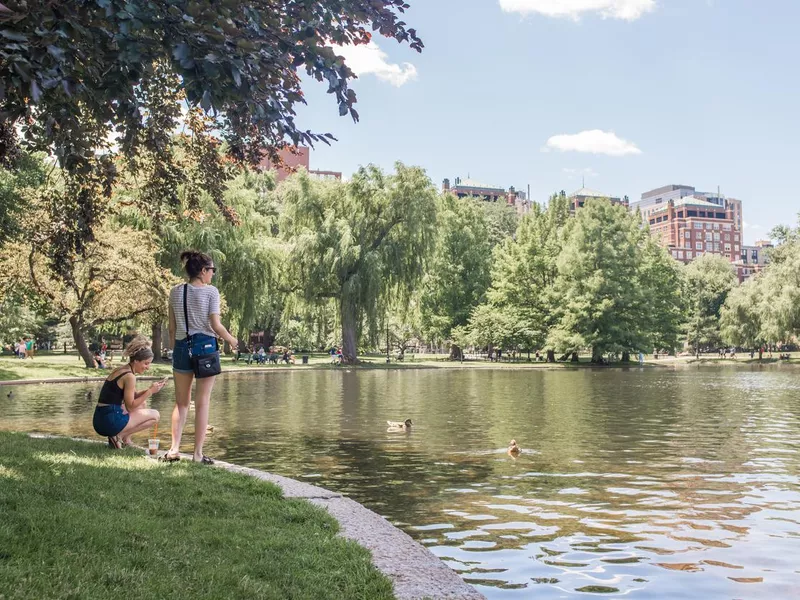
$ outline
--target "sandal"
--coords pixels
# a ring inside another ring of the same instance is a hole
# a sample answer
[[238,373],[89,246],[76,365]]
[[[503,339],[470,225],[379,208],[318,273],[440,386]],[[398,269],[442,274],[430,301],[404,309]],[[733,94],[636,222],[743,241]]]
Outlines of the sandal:
[[174,454],[170,455],[168,451],[167,453],[157,459],[161,462],[176,462],[180,461],[180,455],[178,454]]
[[209,457],[205,455],[203,455],[200,461],[193,461],[195,462],[199,462],[204,465],[213,465],[215,461]]
[[107,438],[109,447],[113,449],[117,449],[117,450],[122,448],[122,444],[119,439],[118,436],[108,436]]

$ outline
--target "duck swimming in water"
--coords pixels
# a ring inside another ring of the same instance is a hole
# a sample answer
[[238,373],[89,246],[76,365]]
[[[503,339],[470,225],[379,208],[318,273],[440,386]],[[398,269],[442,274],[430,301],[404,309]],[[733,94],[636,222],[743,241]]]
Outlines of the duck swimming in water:
[[511,456],[515,458],[521,453],[521,449],[517,443],[515,439],[512,439],[508,448],[507,453]]
[[404,429],[406,430],[411,428],[412,424],[411,419],[407,419],[403,422],[391,421],[387,421],[388,427],[394,429]]

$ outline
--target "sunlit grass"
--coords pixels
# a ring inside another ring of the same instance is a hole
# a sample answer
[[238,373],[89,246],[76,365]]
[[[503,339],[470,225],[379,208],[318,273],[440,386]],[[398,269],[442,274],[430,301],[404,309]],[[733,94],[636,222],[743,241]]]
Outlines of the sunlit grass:
[[392,598],[391,583],[372,566],[367,550],[337,536],[338,524],[324,511],[302,500],[284,499],[276,486],[253,478],[186,462],[167,464],[152,461],[133,448],[116,452],[102,445],[62,439],[33,439],[24,435],[0,432],[0,597],[5,599],[74,598],[89,599],[128,598],[146,599],[251,598],[350,598],[366,600]]

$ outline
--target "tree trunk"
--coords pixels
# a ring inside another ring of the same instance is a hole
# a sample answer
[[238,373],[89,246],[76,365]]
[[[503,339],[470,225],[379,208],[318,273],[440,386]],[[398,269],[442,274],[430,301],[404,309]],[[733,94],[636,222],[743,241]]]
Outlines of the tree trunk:
[[591,360],[592,364],[602,364],[603,362],[603,356],[599,349],[593,347],[592,352],[592,356]]
[[152,324],[152,333],[151,337],[152,341],[152,348],[156,361],[161,360],[162,356],[163,343],[162,336],[162,322],[158,321],[158,322]]
[[494,349],[493,344],[489,343],[487,349],[488,357],[490,361],[494,361]]
[[573,352],[571,356],[571,362],[577,363],[578,361],[579,363],[579,357],[577,352]]
[[624,363],[630,362],[630,352],[626,351],[625,350],[622,354],[622,362],[626,362]]
[[546,361],[549,363],[554,363],[556,362],[554,350],[550,349],[546,351]]
[[82,331],[82,324],[76,316],[71,316],[69,320],[72,332],[74,342],[80,356],[84,361],[86,368],[94,368],[94,359],[89,349]]
[[346,364],[357,364],[357,338],[358,316],[355,304],[347,298],[343,297],[340,302],[340,312],[342,332],[342,362]]
[[463,360],[462,350],[459,346],[455,344],[451,344],[450,353],[450,360]]

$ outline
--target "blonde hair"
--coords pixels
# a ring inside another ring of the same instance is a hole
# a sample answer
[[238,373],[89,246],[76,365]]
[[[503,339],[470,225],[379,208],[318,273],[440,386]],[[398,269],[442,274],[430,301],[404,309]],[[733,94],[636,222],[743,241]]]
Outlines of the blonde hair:
[[143,336],[137,336],[129,342],[122,356],[130,358],[130,362],[139,361],[143,361],[154,358],[154,355],[151,346],[151,342]]

